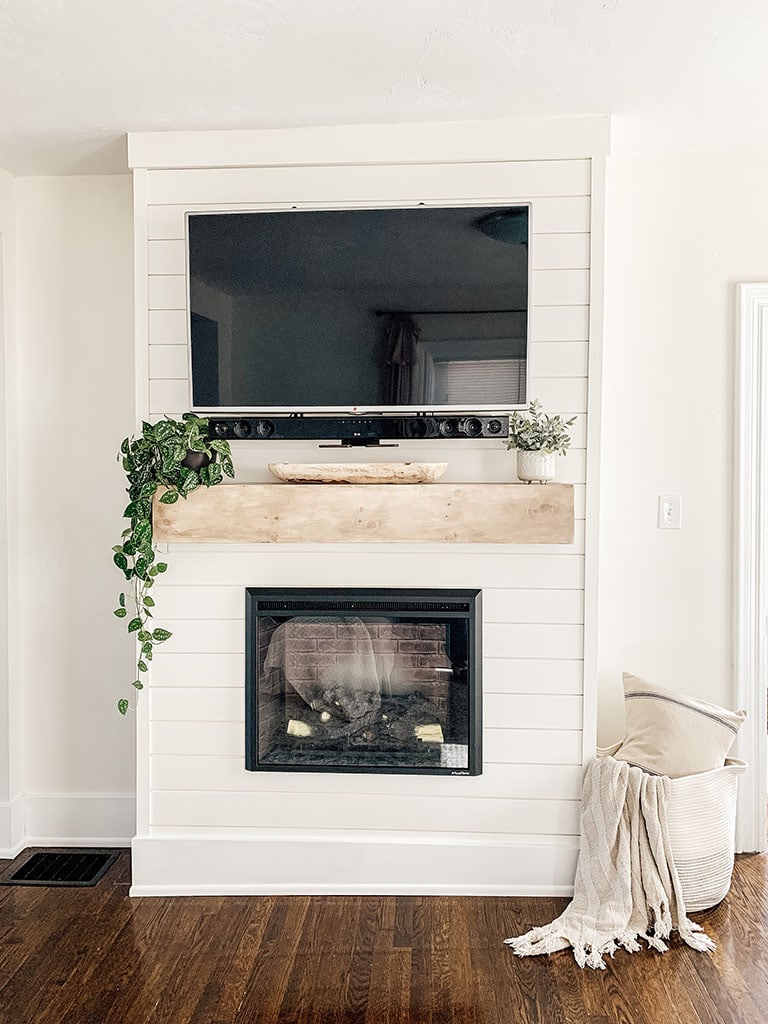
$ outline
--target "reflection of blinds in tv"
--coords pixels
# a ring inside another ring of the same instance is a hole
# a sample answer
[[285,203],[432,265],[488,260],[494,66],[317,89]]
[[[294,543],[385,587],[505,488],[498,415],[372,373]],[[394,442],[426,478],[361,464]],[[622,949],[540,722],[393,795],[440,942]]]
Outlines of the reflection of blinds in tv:
[[434,365],[436,402],[448,405],[518,405],[526,403],[526,360],[522,358],[515,359],[438,361]]

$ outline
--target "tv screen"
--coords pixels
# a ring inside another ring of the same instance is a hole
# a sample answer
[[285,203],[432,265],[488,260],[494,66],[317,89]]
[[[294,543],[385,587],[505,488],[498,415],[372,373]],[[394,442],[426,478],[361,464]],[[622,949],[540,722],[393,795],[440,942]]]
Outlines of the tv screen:
[[188,214],[188,248],[192,407],[197,411],[272,412],[462,410],[505,410],[526,404],[529,207],[528,206],[331,210]]

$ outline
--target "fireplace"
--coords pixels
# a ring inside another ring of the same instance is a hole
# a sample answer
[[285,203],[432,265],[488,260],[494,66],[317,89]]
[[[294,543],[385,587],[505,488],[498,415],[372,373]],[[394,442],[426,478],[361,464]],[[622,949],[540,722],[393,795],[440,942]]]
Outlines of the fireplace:
[[482,770],[481,737],[481,594],[480,590],[386,589],[246,589],[246,768],[251,771],[480,775]]

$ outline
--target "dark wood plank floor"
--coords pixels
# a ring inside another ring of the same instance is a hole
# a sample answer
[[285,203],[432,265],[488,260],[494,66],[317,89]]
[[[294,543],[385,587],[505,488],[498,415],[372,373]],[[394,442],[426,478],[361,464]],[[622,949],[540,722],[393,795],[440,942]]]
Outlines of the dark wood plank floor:
[[129,860],[125,852],[96,889],[0,887],[0,1021],[4,1024],[368,1024],[662,1024],[765,1024],[768,1020],[768,857],[738,857],[731,896],[715,910],[696,916],[719,945],[714,955],[696,953],[678,944],[666,955],[618,953],[605,972],[579,971],[568,951],[546,958],[516,959],[501,940],[554,917],[566,900],[509,898],[330,897],[128,898]]

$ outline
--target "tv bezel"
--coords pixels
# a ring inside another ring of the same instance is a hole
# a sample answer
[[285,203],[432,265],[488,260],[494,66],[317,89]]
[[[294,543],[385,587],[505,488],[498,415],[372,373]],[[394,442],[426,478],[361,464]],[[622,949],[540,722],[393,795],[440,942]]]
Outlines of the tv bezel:
[[[294,202],[248,205],[234,209],[220,206],[203,209],[186,210],[184,216],[186,327],[189,409],[199,415],[224,417],[241,415],[278,417],[299,414],[306,417],[334,415],[406,416],[480,413],[486,415],[504,415],[510,411],[526,409],[530,400],[530,339],[532,260],[532,202],[494,197],[485,200],[474,199],[463,202],[450,202],[439,200],[415,200],[411,202],[369,203],[320,203]],[[190,243],[189,220],[190,216],[331,210],[383,210],[431,208],[442,209],[456,208],[483,209],[490,207],[528,208],[526,335],[525,401],[521,403],[457,405],[414,404],[410,405],[290,406],[215,406],[195,405],[193,398],[191,327],[191,302]]]

